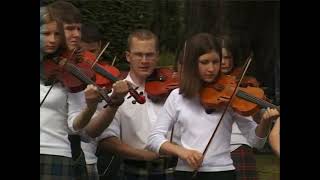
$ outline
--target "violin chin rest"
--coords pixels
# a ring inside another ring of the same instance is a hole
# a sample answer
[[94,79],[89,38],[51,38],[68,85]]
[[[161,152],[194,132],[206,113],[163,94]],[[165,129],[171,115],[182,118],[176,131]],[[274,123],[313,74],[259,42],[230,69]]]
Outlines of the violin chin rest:
[[213,109],[205,109],[205,111],[207,114],[211,114],[217,110]]

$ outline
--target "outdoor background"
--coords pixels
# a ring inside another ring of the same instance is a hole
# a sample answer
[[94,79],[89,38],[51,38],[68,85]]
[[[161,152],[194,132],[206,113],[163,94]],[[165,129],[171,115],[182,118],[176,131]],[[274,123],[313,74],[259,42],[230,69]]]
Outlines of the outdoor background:
[[[115,66],[124,71],[128,70],[128,65],[124,56],[128,34],[133,30],[137,28],[146,28],[151,30],[159,36],[161,52],[159,66],[168,66],[173,65],[177,52],[182,46],[185,40],[192,35],[199,32],[209,32],[215,35],[226,33],[232,34],[236,41],[238,47],[237,54],[237,65],[241,66],[251,51],[255,54],[247,74],[255,76],[262,85],[268,98],[272,99],[274,104],[280,105],[280,0],[259,1],[235,0],[65,0],[72,3],[79,8],[83,16],[83,23],[88,23],[95,24],[103,34],[104,42],[111,41],[110,45],[104,55],[104,59],[111,61],[117,55],[117,59]],[[256,152],[259,175],[261,180],[275,180],[279,179],[280,170],[279,165],[279,159],[273,155],[268,144],[264,148]],[[42,0],[40,5],[45,5],[56,0]]]

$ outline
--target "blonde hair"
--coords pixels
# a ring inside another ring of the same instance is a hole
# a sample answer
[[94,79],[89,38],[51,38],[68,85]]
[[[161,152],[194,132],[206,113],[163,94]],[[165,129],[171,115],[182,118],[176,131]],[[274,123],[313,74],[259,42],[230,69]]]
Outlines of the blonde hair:
[[62,48],[66,47],[65,40],[63,25],[61,21],[55,16],[50,7],[46,6],[42,6],[44,7],[40,7],[40,27],[44,25],[48,24],[52,22],[56,22],[57,23],[57,27],[60,34],[61,42],[60,48]]

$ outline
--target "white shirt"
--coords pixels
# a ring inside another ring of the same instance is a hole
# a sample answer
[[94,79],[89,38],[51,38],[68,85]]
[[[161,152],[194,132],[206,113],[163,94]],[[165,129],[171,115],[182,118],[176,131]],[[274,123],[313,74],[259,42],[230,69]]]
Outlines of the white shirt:
[[247,145],[251,147],[253,146],[248,142],[248,141],[244,135],[243,135],[238,126],[236,123],[233,123],[232,128],[231,141],[230,145],[231,144],[230,148],[231,152],[235,150],[243,144]]
[[85,142],[81,141],[81,147],[83,151],[85,156],[86,164],[96,164],[98,159],[96,155],[95,155],[97,147],[97,141],[95,140],[93,140],[89,142]]
[[[115,115],[114,119],[108,128],[101,135],[101,139],[114,136],[119,138],[125,143],[135,148],[140,149],[145,149],[147,143],[147,139],[153,124],[156,122],[157,115],[161,108],[163,104],[157,103],[153,103],[150,99],[146,98],[146,102],[143,104],[135,103],[137,104],[132,104],[133,98],[127,99],[127,96],[124,102],[119,108]],[[132,80],[129,73],[125,80],[135,84]],[[144,92],[144,85],[136,90],[139,92]],[[146,96],[145,92],[143,96]]]
[[[49,94],[40,108],[40,154],[58,155],[67,157],[71,157],[71,152],[70,143],[68,139],[68,134],[79,133],[74,130],[72,125],[74,119],[81,111],[84,99],[84,95],[83,92],[75,93],[69,93],[60,83],[56,83]],[[43,82],[40,79],[40,103],[44,97],[48,90],[49,90],[50,86],[44,86]]]
[[[200,104],[199,98],[197,97],[190,100],[182,97],[179,93],[179,89],[174,89],[167,99],[153,128],[148,139],[148,149],[158,153],[160,148],[164,142],[168,141],[165,136],[167,130],[171,128],[173,124],[177,125],[180,132],[180,140],[176,143],[188,149],[192,149],[203,152],[213,132],[217,125],[222,112],[216,112],[208,115]],[[198,170],[206,172],[233,170],[234,168],[230,153],[230,141],[232,126],[234,119],[237,119],[236,123],[238,124],[240,129],[243,133],[248,135],[247,140],[253,144],[262,144],[266,141],[266,137],[262,138],[257,137],[255,133],[255,129],[257,125],[255,122],[248,119],[235,113],[234,114],[231,110],[226,113],[212,141],[204,158],[202,166]],[[193,171],[185,161],[179,159],[176,170],[185,171]]]
[[[91,140],[88,142],[81,141],[81,147],[83,151],[85,156],[86,164],[97,164],[98,159],[96,155],[96,151],[97,149],[98,143],[101,139],[101,136],[97,136],[99,137],[93,138],[87,137]],[[102,102],[98,104],[97,109],[93,117],[97,115],[103,108],[103,106],[106,104],[103,100]],[[81,137],[83,138],[83,134]]]

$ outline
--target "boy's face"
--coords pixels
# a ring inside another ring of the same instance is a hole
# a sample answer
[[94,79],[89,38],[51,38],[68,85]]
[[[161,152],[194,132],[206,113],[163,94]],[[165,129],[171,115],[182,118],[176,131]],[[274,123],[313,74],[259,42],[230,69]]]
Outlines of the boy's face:
[[72,50],[78,47],[79,47],[81,38],[81,25],[80,23],[76,23],[68,24],[64,23],[64,30],[66,42],[67,46],[69,50]]
[[126,52],[126,56],[127,60],[130,64],[130,71],[132,71],[135,75],[137,77],[140,79],[144,79],[145,80],[153,71],[158,61],[159,57],[158,51],[156,49],[156,43],[154,39],[145,40],[141,40],[134,37],[133,38],[130,46],[130,50]]

